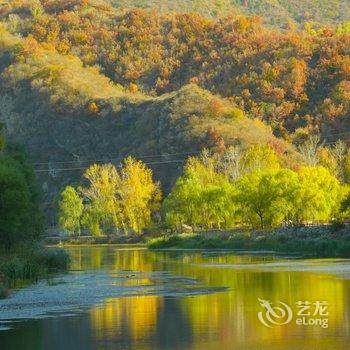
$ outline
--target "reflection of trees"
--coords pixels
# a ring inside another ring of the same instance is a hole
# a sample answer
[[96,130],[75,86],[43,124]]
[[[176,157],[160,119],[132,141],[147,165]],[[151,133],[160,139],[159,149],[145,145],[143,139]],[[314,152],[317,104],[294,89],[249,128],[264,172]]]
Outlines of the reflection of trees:
[[174,298],[165,298],[164,300],[163,309],[158,313],[157,334],[157,348],[162,349],[184,349],[193,344],[193,330],[191,321],[188,317],[188,313],[193,310],[184,310],[181,305],[182,303],[182,299],[179,300]]
[[162,298],[154,296],[135,296],[133,297],[127,297],[111,299],[107,300],[103,307],[98,307],[93,309],[90,314],[91,326],[98,338],[103,339],[115,340],[125,346],[135,344],[152,338],[154,334],[157,322],[157,314],[162,308]]
[[136,296],[134,297],[129,297],[110,299],[101,307],[94,308],[90,313],[90,318],[91,326],[97,338],[114,344],[117,343],[125,348],[146,350],[155,348],[164,349],[177,347],[182,348],[182,345],[192,343],[192,328],[186,315],[186,311],[181,309],[180,302],[172,298],[165,298],[154,296]]
[[[0,349],[19,349],[36,350],[41,349],[41,344],[45,344],[45,334],[42,332],[46,329],[42,326],[45,321],[38,321],[34,322],[26,322],[22,325],[20,329],[12,329],[5,332],[0,330]],[[56,348],[52,348],[53,350]]]
[[71,269],[76,270],[84,270],[104,268],[115,270],[129,270],[145,272],[152,271],[164,267],[163,261],[164,263],[163,255],[152,252],[142,249],[122,249],[115,246],[92,246],[88,247],[81,246],[75,247],[68,248],[71,258]]
[[[344,288],[348,283],[332,276],[303,272],[275,272],[237,271],[231,269],[201,268],[195,273],[196,277],[211,285],[222,285],[232,288],[230,293],[218,293],[182,299],[182,310],[188,310],[194,335],[194,342],[213,341],[220,339],[220,344],[229,346],[246,343],[248,341],[267,349],[272,339],[285,345],[286,339],[293,334],[306,333],[311,337],[328,337],[324,329],[315,327],[311,331],[305,327],[298,327],[293,323],[287,326],[270,329],[266,328],[259,323],[256,315],[259,310],[258,298],[263,298],[273,301],[282,301],[288,303],[296,312],[295,303],[300,300],[313,302],[319,300],[329,301],[329,323],[331,329],[343,328],[346,297],[344,293]],[[192,272],[184,268],[183,273],[188,274]]]
[[[279,269],[263,272],[254,267],[248,268],[240,265],[274,262],[273,257],[256,257],[187,252],[158,253],[141,250],[118,250],[114,247],[86,248],[73,254],[72,264],[84,269],[91,268],[108,267],[114,271],[129,270],[145,272],[154,271],[168,271],[175,275],[191,277],[208,286],[230,287],[228,292],[173,299],[151,296],[121,298],[108,300],[103,307],[94,309],[91,313],[91,327],[99,339],[113,339],[127,348],[138,349],[156,348],[165,349],[173,347],[187,348],[195,345],[214,349],[218,346],[232,348],[249,342],[253,348],[271,348],[271,339],[276,345],[290,343],[291,349],[299,347],[293,335],[304,336],[305,344],[317,336],[322,342],[329,332],[340,332],[344,329],[349,329],[349,282],[335,277],[331,275],[301,271],[297,272],[283,271]],[[257,312],[260,311],[259,298],[275,301],[282,301],[291,305],[296,312],[295,303],[300,300],[306,301],[326,300],[329,304],[329,319],[330,329],[326,332],[321,328],[309,328],[297,327],[294,323],[286,326],[269,329],[261,325],[257,318]],[[141,283],[163,283],[160,281],[145,280]],[[224,264],[226,268],[210,266],[210,264]]]

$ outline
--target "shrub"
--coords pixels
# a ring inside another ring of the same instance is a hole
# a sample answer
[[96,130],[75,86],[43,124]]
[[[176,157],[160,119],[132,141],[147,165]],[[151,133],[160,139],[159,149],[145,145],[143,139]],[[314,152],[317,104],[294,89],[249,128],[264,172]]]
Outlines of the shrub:
[[345,223],[337,220],[335,221],[333,221],[331,227],[331,231],[336,232],[337,232],[345,228],[346,227]]
[[0,270],[2,275],[9,280],[13,280],[13,281],[17,279],[23,278],[23,271],[24,269],[23,262],[16,256],[13,257],[3,262],[0,266]]
[[[20,249],[11,255],[7,256],[5,260],[0,265],[0,286],[3,285],[2,281],[9,281],[10,286],[14,286],[18,280],[22,280],[35,281],[47,274],[49,270],[63,270],[67,269],[69,262],[69,257],[65,250],[59,249],[39,249],[33,246],[27,246]],[[1,287],[0,290],[0,294],[3,294],[1,290],[5,290],[6,284],[5,287]]]
[[49,248],[51,249],[46,249],[41,252],[40,254],[40,258],[42,265],[49,269],[62,270],[66,270],[68,267],[70,261],[69,256],[65,250],[59,249],[55,249]]

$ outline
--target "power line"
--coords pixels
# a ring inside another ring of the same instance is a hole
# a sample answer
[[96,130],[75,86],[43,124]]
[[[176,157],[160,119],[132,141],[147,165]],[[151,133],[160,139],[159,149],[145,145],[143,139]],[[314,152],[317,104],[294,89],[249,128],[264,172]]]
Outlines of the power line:
[[[73,164],[77,163],[94,162],[100,162],[117,161],[121,161],[127,157],[128,156],[123,156],[125,157],[111,158],[89,159],[82,160],[66,161],[57,161],[49,162],[51,161],[45,162],[31,163],[32,165],[37,166],[43,165],[60,164]],[[177,153],[169,153],[152,155],[138,156],[138,159],[150,158],[165,157],[179,155],[191,155],[200,154],[201,151],[196,150],[198,151],[187,152]]]
[[[127,155],[123,157],[113,158],[88,159],[80,160],[64,161],[44,162],[32,163],[33,166],[49,165],[62,164],[77,164],[97,162],[116,162],[121,161],[127,157]],[[195,151],[186,152],[168,153],[149,155],[138,156],[138,159],[142,160],[143,159],[166,157],[180,155],[197,155],[201,153],[201,150],[193,150]],[[35,172],[40,173],[40,172],[61,171],[67,171],[82,170],[86,169],[86,165],[85,167],[69,167],[46,169],[36,169]],[[186,159],[179,160],[157,161],[148,162],[144,162],[145,164],[150,165],[163,164],[178,163],[186,161]],[[350,137],[350,131],[346,131],[342,132],[330,132],[326,135],[333,136],[337,136],[349,134]],[[329,141],[321,143],[324,145],[333,145],[338,141]]]
[[[72,167],[68,168],[59,168],[45,169],[41,169],[33,170],[38,173],[42,172],[61,171],[69,171],[80,170],[84,170],[87,168],[85,167]],[[162,161],[148,162],[144,162],[144,164],[149,165],[165,164],[176,163],[182,163],[186,161],[186,159],[182,159],[180,160],[176,160]]]

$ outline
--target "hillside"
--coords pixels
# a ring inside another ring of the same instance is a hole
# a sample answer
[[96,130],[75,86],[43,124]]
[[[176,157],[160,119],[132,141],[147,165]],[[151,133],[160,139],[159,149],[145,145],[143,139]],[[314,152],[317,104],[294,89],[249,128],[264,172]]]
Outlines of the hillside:
[[85,66],[94,66],[116,84],[154,96],[176,91],[186,84],[194,83],[211,92],[229,98],[252,118],[259,118],[272,126],[275,134],[291,140],[312,132],[320,132],[326,135],[347,131],[350,106],[348,95],[349,87],[349,62],[350,30],[347,26],[316,29],[309,27],[307,31],[266,29],[256,17],[236,17],[220,19],[209,19],[196,14],[158,14],[151,11],[139,10],[119,12],[102,4],[88,4],[84,1],[66,1],[52,2],[46,1],[38,7],[13,5],[3,16],[3,21],[10,32],[31,38],[33,45],[41,45],[62,55],[78,56]]
[[59,54],[39,47],[28,54],[28,46],[33,47],[30,41],[16,38],[2,30],[0,42],[1,52],[0,58],[2,73],[0,83],[2,93],[0,99],[0,118],[6,125],[6,136],[11,141],[19,142],[25,145],[30,154],[43,188],[46,206],[53,206],[55,197],[65,184],[78,181],[84,169],[92,163],[110,161],[117,165],[127,154],[132,154],[143,160],[155,170],[156,178],[161,180],[165,190],[169,190],[174,180],[181,172],[183,164],[188,156],[198,154],[203,147],[217,148],[232,145],[240,145],[244,148],[258,143],[275,145],[283,148],[287,158],[295,153],[293,147],[273,136],[271,129],[258,120],[251,120],[244,116],[243,112],[227,100],[217,97],[195,85],[186,85],[178,91],[157,97],[151,97],[136,93],[132,93],[112,83],[95,69],[84,67],[78,58]]
[[210,20],[195,14],[158,14],[148,11],[140,10],[117,12],[103,3],[62,0],[58,2],[43,1],[41,6],[29,2],[15,3],[3,8],[2,20],[7,29],[14,34],[31,37],[39,45],[45,45],[63,55],[78,56],[86,66],[94,66],[117,84],[141,91],[152,96],[174,91],[189,83],[194,83],[212,92],[232,99],[251,117],[264,119],[273,127],[275,133],[287,138],[289,133],[306,128],[302,133],[314,130],[326,133],[344,131],[349,105],[347,97],[349,56],[348,51],[350,30],[347,26],[316,29],[309,27],[307,31],[290,30],[286,31],[265,29],[255,17],[238,17]]
[[23,143],[30,153],[45,194],[45,201],[48,206],[53,205],[53,199],[62,186],[78,180],[83,170],[91,163],[111,160],[117,165],[125,155],[133,154],[151,166],[167,192],[182,169],[183,164],[189,155],[197,154],[204,147],[219,152],[231,145],[239,145],[243,148],[256,144],[269,144],[281,155],[287,165],[292,167],[298,157],[295,147],[310,135],[318,132],[329,145],[340,139],[349,141],[350,85],[350,29],[346,26],[309,27],[304,31],[292,27],[289,31],[264,27],[256,17],[235,16],[217,19],[194,14],[162,13],[146,10],[116,10],[104,2],[74,0],[47,1],[10,2],[2,7],[0,18],[0,119],[5,123],[8,140]]
[[321,24],[341,23],[349,20],[350,16],[350,3],[346,0],[316,0],[312,1],[308,0],[214,0],[210,1],[200,0],[151,0],[147,1],[143,0],[111,0],[112,4],[118,8],[135,8],[150,9],[155,8],[162,12],[196,12],[206,16],[214,17],[235,14],[244,14],[261,16],[264,22],[269,25],[285,27],[289,22],[300,24],[310,21]]

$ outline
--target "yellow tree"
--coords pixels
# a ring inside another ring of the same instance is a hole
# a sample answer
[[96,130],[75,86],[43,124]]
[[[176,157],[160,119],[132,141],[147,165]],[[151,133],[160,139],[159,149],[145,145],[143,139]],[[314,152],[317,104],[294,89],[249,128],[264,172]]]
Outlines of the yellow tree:
[[153,181],[151,169],[147,168],[143,162],[136,160],[132,157],[128,157],[124,161],[123,167],[121,173],[122,188],[121,193],[121,203],[127,224],[129,228],[138,233],[151,222],[151,216],[152,212],[160,207],[161,194],[159,185]]
[[110,164],[98,165],[96,164],[89,167],[84,174],[84,178],[88,181],[88,186],[79,188],[80,193],[84,196],[85,208],[83,218],[83,222],[94,235],[99,235],[104,231],[118,230],[122,229],[126,233],[130,230],[139,233],[151,222],[151,215],[154,210],[158,209],[160,205],[161,193],[158,184],[153,181],[152,176],[152,172],[145,164],[129,156],[124,162],[122,170],[118,172],[114,165]]
[[100,235],[102,226],[107,229],[111,229],[123,226],[124,222],[119,200],[121,189],[121,179],[115,167],[111,164],[98,165],[94,164],[87,169],[84,174],[84,178],[88,181],[88,186],[78,188],[85,200],[85,210],[83,219],[83,223],[90,229],[94,235]]
[[272,147],[269,145],[254,145],[247,150],[244,155],[242,160],[243,170],[245,173],[249,173],[253,172],[257,170],[276,170],[280,168],[279,159]]

